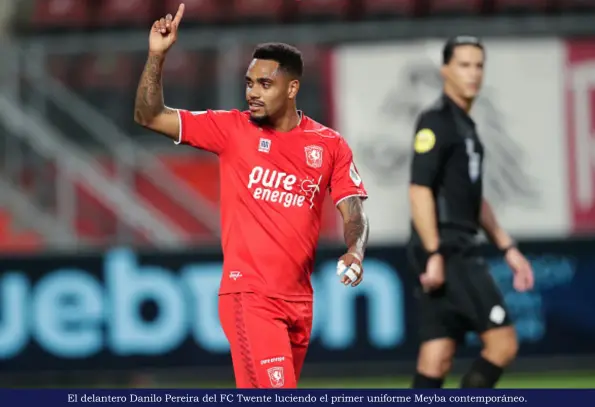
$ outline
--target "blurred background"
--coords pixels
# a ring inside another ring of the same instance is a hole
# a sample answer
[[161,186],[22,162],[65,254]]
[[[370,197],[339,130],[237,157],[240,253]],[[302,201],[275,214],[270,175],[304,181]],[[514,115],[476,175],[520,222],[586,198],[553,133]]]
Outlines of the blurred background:
[[[415,115],[440,95],[440,48],[447,37],[462,33],[483,36],[488,51],[485,89],[472,111],[487,149],[486,192],[503,223],[531,257],[537,280],[535,292],[520,295],[512,290],[510,272],[500,257],[487,246],[494,277],[504,293],[522,343],[521,355],[502,387],[595,387],[595,182],[595,0],[185,0],[186,11],[178,43],[168,56],[165,71],[166,105],[194,110],[244,108],[243,76],[255,44],[280,40],[300,47],[307,66],[298,103],[313,118],[340,131],[350,144],[371,198],[366,203],[371,222],[371,245],[366,264],[366,282],[356,290],[345,290],[338,284],[333,269],[342,249],[341,227],[331,203],[325,210],[323,231],[314,279],[316,312],[312,344],[302,378],[304,387],[408,387],[417,349],[412,277],[406,273],[403,245],[408,235],[407,177]],[[176,11],[180,0],[1,0],[0,5],[0,252],[0,386],[123,386],[222,387],[233,385],[228,345],[217,321],[217,292],[221,267],[217,157],[172,143],[133,124],[134,93],[146,58],[148,30],[153,20]],[[477,339],[470,334],[451,382],[479,351]]]

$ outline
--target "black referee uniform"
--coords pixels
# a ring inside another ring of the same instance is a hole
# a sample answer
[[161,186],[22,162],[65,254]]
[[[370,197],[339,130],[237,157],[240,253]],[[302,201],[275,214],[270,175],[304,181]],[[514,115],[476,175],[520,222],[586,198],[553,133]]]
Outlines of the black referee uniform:
[[[510,324],[502,296],[490,274],[485,259],[478,255],[477,235],[480,228],[480,214],[482,203],[482,171],[484,150],[471,117],[444,94],[437,103],[420,115],[417,123],[411,172],[411,183],[432,189],[436,205],[436,216],[440,242],[440,252],[443,256],[445,267],[445,284],[437,290],[425,294],[419,286],[416,292],[420,317],[420,338],[422,342],[442,338],[451,338],[461,343],[467,331],[482,332]],[[413,271],[418,275],[424,272],[428,255],[413,225],[408,250],[408,260]]]

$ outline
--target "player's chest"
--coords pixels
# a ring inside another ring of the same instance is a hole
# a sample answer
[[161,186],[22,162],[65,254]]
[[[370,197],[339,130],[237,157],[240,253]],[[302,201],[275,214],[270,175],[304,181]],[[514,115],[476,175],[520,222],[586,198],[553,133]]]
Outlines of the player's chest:
[[261,169],[268,174],[267,181],[275,184],[294,179],[298,182],[315,182],[320,189],[326,188],[331,175],[332,161],[331,152],[326,144],[322,142],[320,137],[309,137],[298,134],[282,134],[263,132],[258,132],[247,139],[241,154],[244,166],[251,172],[256,168],[257,173]]
[[468,182],[475,183],[480,180],[483,171],[484,151],[483,145],[476,132],[469,132],[457,139],[452,148],[453,153],[452,163],[460,174],[460,176]]

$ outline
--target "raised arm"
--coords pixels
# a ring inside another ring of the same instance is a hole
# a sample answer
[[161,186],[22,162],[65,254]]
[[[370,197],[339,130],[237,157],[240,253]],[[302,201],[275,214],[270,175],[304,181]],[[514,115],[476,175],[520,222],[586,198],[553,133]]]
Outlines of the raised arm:
[[162,70],[167,52],[176,41],[179,27],[184,11],[184,4],[181,4],[174,18],[170,14],[154,23],[151,29],[149,39],[149,55],[138,86],[135,100],[134,117],[135,121],[142,126],[164,135],[174,140],[178,140],[180,132],[180,122],[177,111],[166,107],[164,103],[162,80]]

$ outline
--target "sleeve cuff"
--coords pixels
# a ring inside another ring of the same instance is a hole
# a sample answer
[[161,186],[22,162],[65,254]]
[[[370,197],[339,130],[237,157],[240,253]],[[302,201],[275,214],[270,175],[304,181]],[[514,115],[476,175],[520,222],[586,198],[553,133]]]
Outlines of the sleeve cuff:
[[174,144],[178,145],[182,143],[183,129],[183,122],[181,113],[179,109],[175,111],[177,112],[179,123],[179,132],[177,140],[174,140]]
[[337,206],[344,200],[351,197],[359,197],[364,200],[368,198],[368,195],[365,193],[358,193],[354,194],[350,194],[342,196],[339,197],[335,202],[335,206]]

